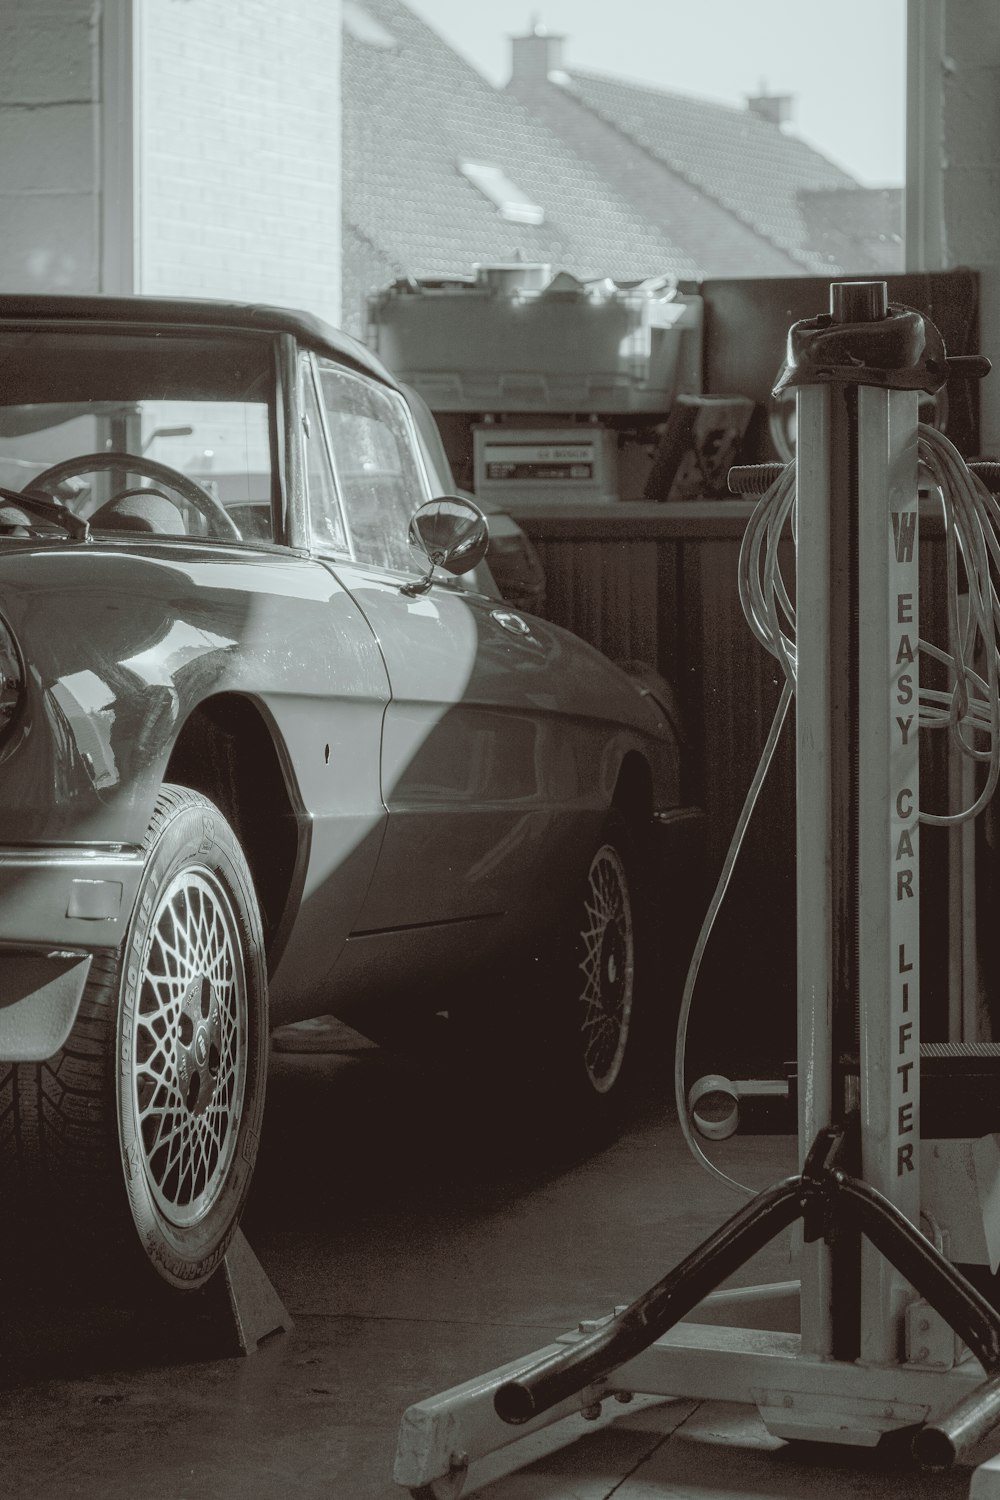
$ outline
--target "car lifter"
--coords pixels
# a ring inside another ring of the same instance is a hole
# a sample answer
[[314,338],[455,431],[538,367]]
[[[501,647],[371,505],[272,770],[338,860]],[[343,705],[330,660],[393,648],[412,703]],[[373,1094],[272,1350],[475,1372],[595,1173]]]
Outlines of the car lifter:
[[[992,579],[1000,576],[1000,508],[982,481],[1000,478],[998,465],[966,466],[945,437],[918,424],[918,394],[938,392],[949,375],[982,376],[990,365],[978,357],[948,359],[935,325],[912,309],[889,303],[884,281],[832,283],[830,313],[792,325],[780,388],[796,388],[798,441],[795,464],[733,471],[733,487],[764,493],[748,526],[741,561],[741,594],[752,630],[781,663],[786,681],[775,724],[697,947],[682,1007],[682,1031],[698,964],[793,690],[796,701],[799,1172],[757,1194],[695,1251],[632,1304],[533,1354],[410,1408],[402,1417],[395,1480],[426,1500],[457,1500],[476,1460],[539,1428],[577,1413],[594,1418],[605,1398],[629,1400],[634,1393],[757,1404],[768,1430],[779,1436],[872,1445],[886,1432],[912,1428],[914,1456],[924,1465],[946,1467],[1000,1424],[1000,1315],[920,1230],[919,822],[970,817],[986,805],[1000,777],[1000,614]],[[945,518],[953,656],[919,640],[918,468],[921,463],[941,493]],[[982,794],[959,815],[920,814],[917,728],[947,727],[967,754],[990,763]],[[799,1283],[727,1294],[715,1290],[759,1249],[800,1219],[803,1239]],[[921,1361],[910,1337],[914,1311],[957,1335],[965,1349],[951,1367]],[[795,539],[796,594],[809,605],[796,612],[777,567],[778,541],[790,518]],[[705,1300],[753,1312],[738,1328],[683,1320]],[[919,687],[918,648],[947,663],[956,683],[950,692]],[[973,1474],[973,1500],[1000,1497],[1000,1461],[989,1461]],[[958,555],[971,596],[969,624],[958,624]],[[791,1295],[798,1305],[798,1335],[786,1330]]]

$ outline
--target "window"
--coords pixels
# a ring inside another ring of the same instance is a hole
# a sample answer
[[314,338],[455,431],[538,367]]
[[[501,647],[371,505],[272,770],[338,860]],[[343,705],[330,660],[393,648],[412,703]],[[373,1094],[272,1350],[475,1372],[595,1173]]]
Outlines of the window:
[[496,165],[465,160],[459,162],[459,171],[486,197],[496,206],[502,218],[511,222],[534,225],[541,225],[546,220],[543,207],[535,203]]
[[[116,531],[186,537],[269,541],[272,537],[274,404],[271,342],[254,336],[179,331],[165,326],[154,334],[129,330],[105,332],[83,326],[60,332],[4,333],[0,340],[0,484],[20,490],[57,463],[66,467],[56,495],[99,533]],[[120,463],[108,464],[108,455],[120,455]],[[99,454],[97,467],[86,458]]]
[[321,359],[318,365],[337,480],[356,557],[366,562],[412,573],[418,568],[407,541],[410,517],[427,496],[425,483],[404,404],[396,395]]
[[324,437],[322,410],[316,392],[311,359],[305,358],[300,363],[303,421],[303,460],[307,483],[311,541],[321,550],[330,549],[343,554],[349,551],[343,519],[334,484]]
[[344,29],[356,40],[368,45],[384,50],[395,50],[399,45],[396,39],[370,11],[355,0],[343,0],[342,15]]

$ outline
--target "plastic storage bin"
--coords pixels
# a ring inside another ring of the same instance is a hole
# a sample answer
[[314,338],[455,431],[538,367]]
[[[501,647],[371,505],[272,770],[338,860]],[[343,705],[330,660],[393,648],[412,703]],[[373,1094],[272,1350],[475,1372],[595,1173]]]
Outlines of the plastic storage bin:
[[585,283],[564,272],[552,276],[548,265],[477,266],[474,279],[400,281],[369,298],[369,341],[396,376],[417,388],[434,411],[589,413],[599,414],[666,413],[675,393],[700,391],[701,345],[701,298],[678,292],[674,281],[660,278],[636,284],[621,284],[605,279]]

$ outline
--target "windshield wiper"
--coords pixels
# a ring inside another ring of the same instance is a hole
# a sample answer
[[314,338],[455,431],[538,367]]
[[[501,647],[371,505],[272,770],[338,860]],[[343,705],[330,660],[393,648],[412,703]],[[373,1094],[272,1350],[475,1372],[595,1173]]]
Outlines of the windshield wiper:
[[77,516],[62,504],[41,492],[28,489],[16,492],[0,485],[0,498],[27,512],[60,525],[76,540],[90,541],[90,526],[87,520]]

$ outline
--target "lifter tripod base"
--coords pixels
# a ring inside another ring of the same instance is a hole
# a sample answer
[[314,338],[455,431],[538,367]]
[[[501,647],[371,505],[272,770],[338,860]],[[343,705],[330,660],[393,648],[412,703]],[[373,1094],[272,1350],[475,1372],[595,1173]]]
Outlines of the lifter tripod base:
[[[663,1279],[628,1307],[537,1352],[410,1408],[403,1416],[395,1469],[396,1481],[429,1500],[457,1500],[477,1459],[577,1413],[595,1418],[604,1399],[628,1400],[637,1394],[756,1405],[768,1430],[775,1436],[873,1447],[888,1432],[915,1429],[914,1455],[926,1465],[944,1467],[976,1446],[1000,1421],[1000,1316],[895,1207],[867,1184],[836,1168],[843,1131],[821,1131],[802,1171],[759,1194]],[[971,1351],[950,1369],[907,1363],[876,1365],[812,1355],[795,1332],[684,1321],[742,1307],[745,1322],[787,1324],[794,1315],[795,1284],[710,1295],[724,1280],[797,1219],[802,1219],[805,1239],[831,1242],[842,1232],[861,1231]],[[1000,1467],[987,1464],[975,1472],[972,1500],[1000,1498]]]
[[[888,1432],[911,1427],[942,1414],[983,1380],[982,1366],[970,1357],[949,1371],[903,1366],[884,1368],[834,1364],[802,1355],[798,1335],[684,1321],[607,1377],[518,1428],[506,1426],[495,1413],[494,1399],[501,1386],[526,1374],[537,1360],[571,1349],[587,1335],[571,1331],[544,1349],[408,1408],[402,1419],[394,1475],[397,1483],[430,1500],[455,1500],[478,1479],[477,1462],[546,1429],[551,1429],[550,1450],[573,1443],[588,1430],[585,1423],[567,1420],[583,1414],[593,1419],[625,1412],[610,1401],[642,1396],[757,1405],[766,1427],[775,1436],[872,1447]],[[972,1500],[996,1500],[1000,1495],[1000,1470],[991,1489],[972,1489]],[[767,1301],[771,1288],[757,1289]]]

